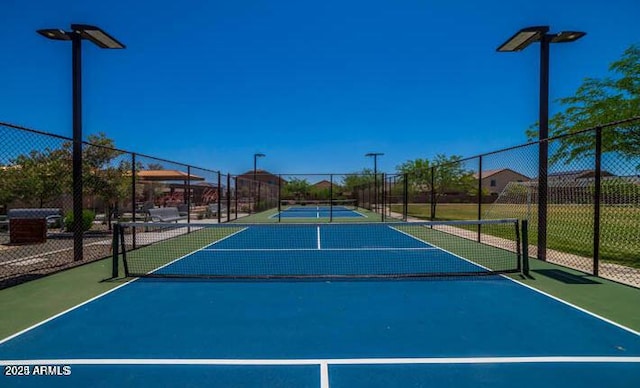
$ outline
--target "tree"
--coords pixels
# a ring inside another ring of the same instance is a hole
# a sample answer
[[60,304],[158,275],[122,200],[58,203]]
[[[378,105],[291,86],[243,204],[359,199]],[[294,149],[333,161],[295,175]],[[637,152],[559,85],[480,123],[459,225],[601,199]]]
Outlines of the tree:
[[409,190],[412,192],[422,192],[431,190],[431,164],[429,160],[419,158],[414,160],[409,160],[396,167],[396,170],[401,174],[406,174],[409,182]]
[[104,133],[88,136],[88,142],[92,145],[84,147],[83,156],[83,177],[84,189],[89,193],[101,197],[105,203],[106,207],[105,211],[110,229],[113,214],[117,212],[121,201],[131,195],[131,162],[127,160],[117,160],[123,153],[115,149],[113,140],[107,138]]
[[8,166],[0,166],[0,182],[2,182],[2,185],[0,185],[0,206],[6,206],[17,198],[17,192],[15,188],[17,178],[19,174],[18,166],[12,165]]
[[[640,114],[640,45],[631,45],[623,54],[621,58],[610,65],[609,70],[613,75],[602,79],[586,78],[573,96],[562,98],[557,101],[566,109],[551,117],[549,123],[550,136],[575,133],[585,129],[635,117]],[[606,129],[602,133],[602,152],[616,152],[623,157],[629,159],[640,156],[640,120]],[[565,160],[569,162],[576,159],[592,156],[595,151],[595,137],[592,132],[561,138],[559,148],[550,156],[550,162]],[[530,140],[538,137],[538,122],[528,129],[526,133]]]
[[305,199],[310,191],[311,187],[310,183],[305,179],[293,178],[285,184],[282,188],[282,199]]
[[431,214],[435,218],[436,207],[435,204],[439,199],[450,193],[463,193],[469,195],[473,195],[477,193],[477,180],[474,176],[473,171],[466,169],[464,163],[461,161],[462,157],[457,155],[447,156],[443,154],[439,154],[431,161],[424,159],[409,160],[396,167],[397,171],[402,174],[406,174],[408,180],[409,192],[433,192],[434,196],[435,202],[431,203]]
[[62,194],[71,192],[71,154],[67,147],[53,150],[46,147],[43,151],[33,150],[27,154],[19,155],[12,161],[10,169],[5,170],[10,182],[3,182],[8,187],[12,194],[5,195],[5,199],[20,200],[29,205],[40,207],[52,204],[55,200],[59,200]]
[[374,184],[374,172],[370,169],[366,168],[361,171],[346,175],[343,179],[343,184],[344,191],[352,193],[362,188]]
[[310,192],[311,196],[315,199],[322,200],[326,200],[330,199],[330,196],[331,192],[329,188],[324,188],[313,186],[310,187]]
[[[473,171],[465,169],[464,164],[459,161],[463,158],[457,155],[447,156],[443,154],[439,154],[431,161],[423,159],[410,160],[396,167],[399,173],[406,173],[408,176],[410,188],[420,191],[430,191],[434,189],[439,196],[449,192],[469,193],[477,189],[477,179],[473,176]],[[432,170],[434,173],[433,181],[434,187],[431,187],[432,176]]]

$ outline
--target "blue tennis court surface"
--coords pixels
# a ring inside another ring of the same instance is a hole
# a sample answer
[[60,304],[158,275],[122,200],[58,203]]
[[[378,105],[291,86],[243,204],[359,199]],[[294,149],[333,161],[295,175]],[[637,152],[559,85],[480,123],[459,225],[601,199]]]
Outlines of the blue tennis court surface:
[[285,207],[279,212],[269,218],[328,218],[332,217],[337,218],[366,218],[367,216],[357,211],[357,210],[342,206],[334,206],[333,208],[326,206],[297,206],[293,207]]
[[[40,371],[42,366],[70,367],[70,376],[0,376],[0,386],[46,386],[137,387],[178,386],[343,387],[542,387],[631,387],[640,382],[640,335],[502,276],[421,280],[299,281],[224,281],[139,278],[57,317],[0,342],[0,364],[19,365]],[[417,252],[455,267],[464,259],[381,224],[375,231],[375,238],[365,243],[344,236],[344,229],[288,226],[280,239],[263,239],[264,227],[248,227],[179,259],[158,271],[177,269],[171,266],[198,266],[214,249],[225,265],[233,265],[232,257],[245,257],[244,263],[287,266],[276,260],[309,260],[317,266],[324,260],[338,266],[339,260],[368,260],[367,252],[376,252],[375,257],[384,257],[391,263],[408,259]],[[352,225],[352,233],[371,233],[371,226]]]

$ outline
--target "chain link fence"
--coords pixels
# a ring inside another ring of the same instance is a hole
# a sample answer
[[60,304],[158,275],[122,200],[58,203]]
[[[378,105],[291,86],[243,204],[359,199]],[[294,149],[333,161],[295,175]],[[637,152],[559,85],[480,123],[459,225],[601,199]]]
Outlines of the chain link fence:
[[[230,177],[216,171],[116,149],[106,137],[99,135],[82,144],[81,196],[74,196],[72,139],[0,122],[0,240],[0,289],[58,271],[91,262],[111,255],[112,224],[119,221],[227,222],[237,215],[228,189]],[[74,202],[82,201],[81,233],[74,233]]]
[[[548,147],[549,157],[546,172],[546,195],[540,188],[539,153],[541,142],[534,142],[441,165],[432,166],[425,174],[408,176],[407,215],[409,219],[449,220],[514,218],[529,220],[529,255],[633,286],[640,287],[640,166],[640,118],[631,119],[544,140]],[[478,231],[477,235],[464,231],[459,232],[472,238],[492,240],[496,244],[501,244],[499,236],[494,236]],[[401,205],[396,204],[391,207],[398,212]]]
[[[287,211],[297,206],[315,206],[317,222],[336,221],[334,210],[342,208],[352,212],[339,221],[375,221],[399,219],[459,220],[509,218],[526,219],[529,223],[529,255],[635,286],[640,286],[640,147],[640,117],[545,140],[549,150],[545,191],[541,184],[538,154],[541,144],[535,142],[431,167],[418,174],[302,174],[274,175],[260,170],[235,176],[150,156],[118,150],[103,138],[97,137],[95,142],[83,144],[82,198],[73,198],[72,139],[0,122],[0,288],[102,258],[111,254],[111,227],[117,221],[226,222],[244,217],[251,222],[300,222]],[[462,235],[500,245],[502,237],[474,228],[458,231]],[[73,230],[73,206],[82,200],[82,216],[80,242]]]

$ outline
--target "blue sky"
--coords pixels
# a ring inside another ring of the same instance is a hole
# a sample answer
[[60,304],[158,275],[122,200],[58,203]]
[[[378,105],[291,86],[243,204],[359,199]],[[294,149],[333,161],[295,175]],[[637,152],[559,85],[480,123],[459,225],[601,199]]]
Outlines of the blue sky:
[[[84,135],[104,131],[118,147],[226,172],[239,173],[251,169],[255,151],[267,154],[258,167],[281,173],[352,172],[373,165],[363,154],[373,151],[386,153],[379,160],[379,170],[393,171],[397,165],[409,159],[430,158],[439,153],[468,156],[525,142],[524,130],[537,119],[539,50],[537,44],[520,53],[496,53],[495,48],[523,26],[550,25],[553,31],[582,30],[589,34],[577,43],[551,46],[551,100],[572,94],[585,77],[604,77],[610,64],[631,44],[640,42],[640,3],[636,0],[503,1],[491,0],[428,1],[270,0],[205,1],[113,0],[105,2],[87,1],[1,0],[0,120],[63,135],[71,135],[71,107],[70,44],[46,40],[34,32],[41,28],[68,27],[70,23],[97,24],[127,45],[127,50],[101,50],[86,42],[84,46]],[[551,103],[552,114],[559,106]]]

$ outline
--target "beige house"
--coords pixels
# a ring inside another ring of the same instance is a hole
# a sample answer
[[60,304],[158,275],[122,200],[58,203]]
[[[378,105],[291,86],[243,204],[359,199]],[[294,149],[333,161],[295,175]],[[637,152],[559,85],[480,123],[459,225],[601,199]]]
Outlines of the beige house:
[[[525,182],[530,180],[530,178],[511,169],[505,168],[504,169],[486,170],[482,172],[482,179],[481,184],[484,191],[490,195],[499,195],[510,182]],[[473,175],[477,180],[479,177],[477,173]]]

